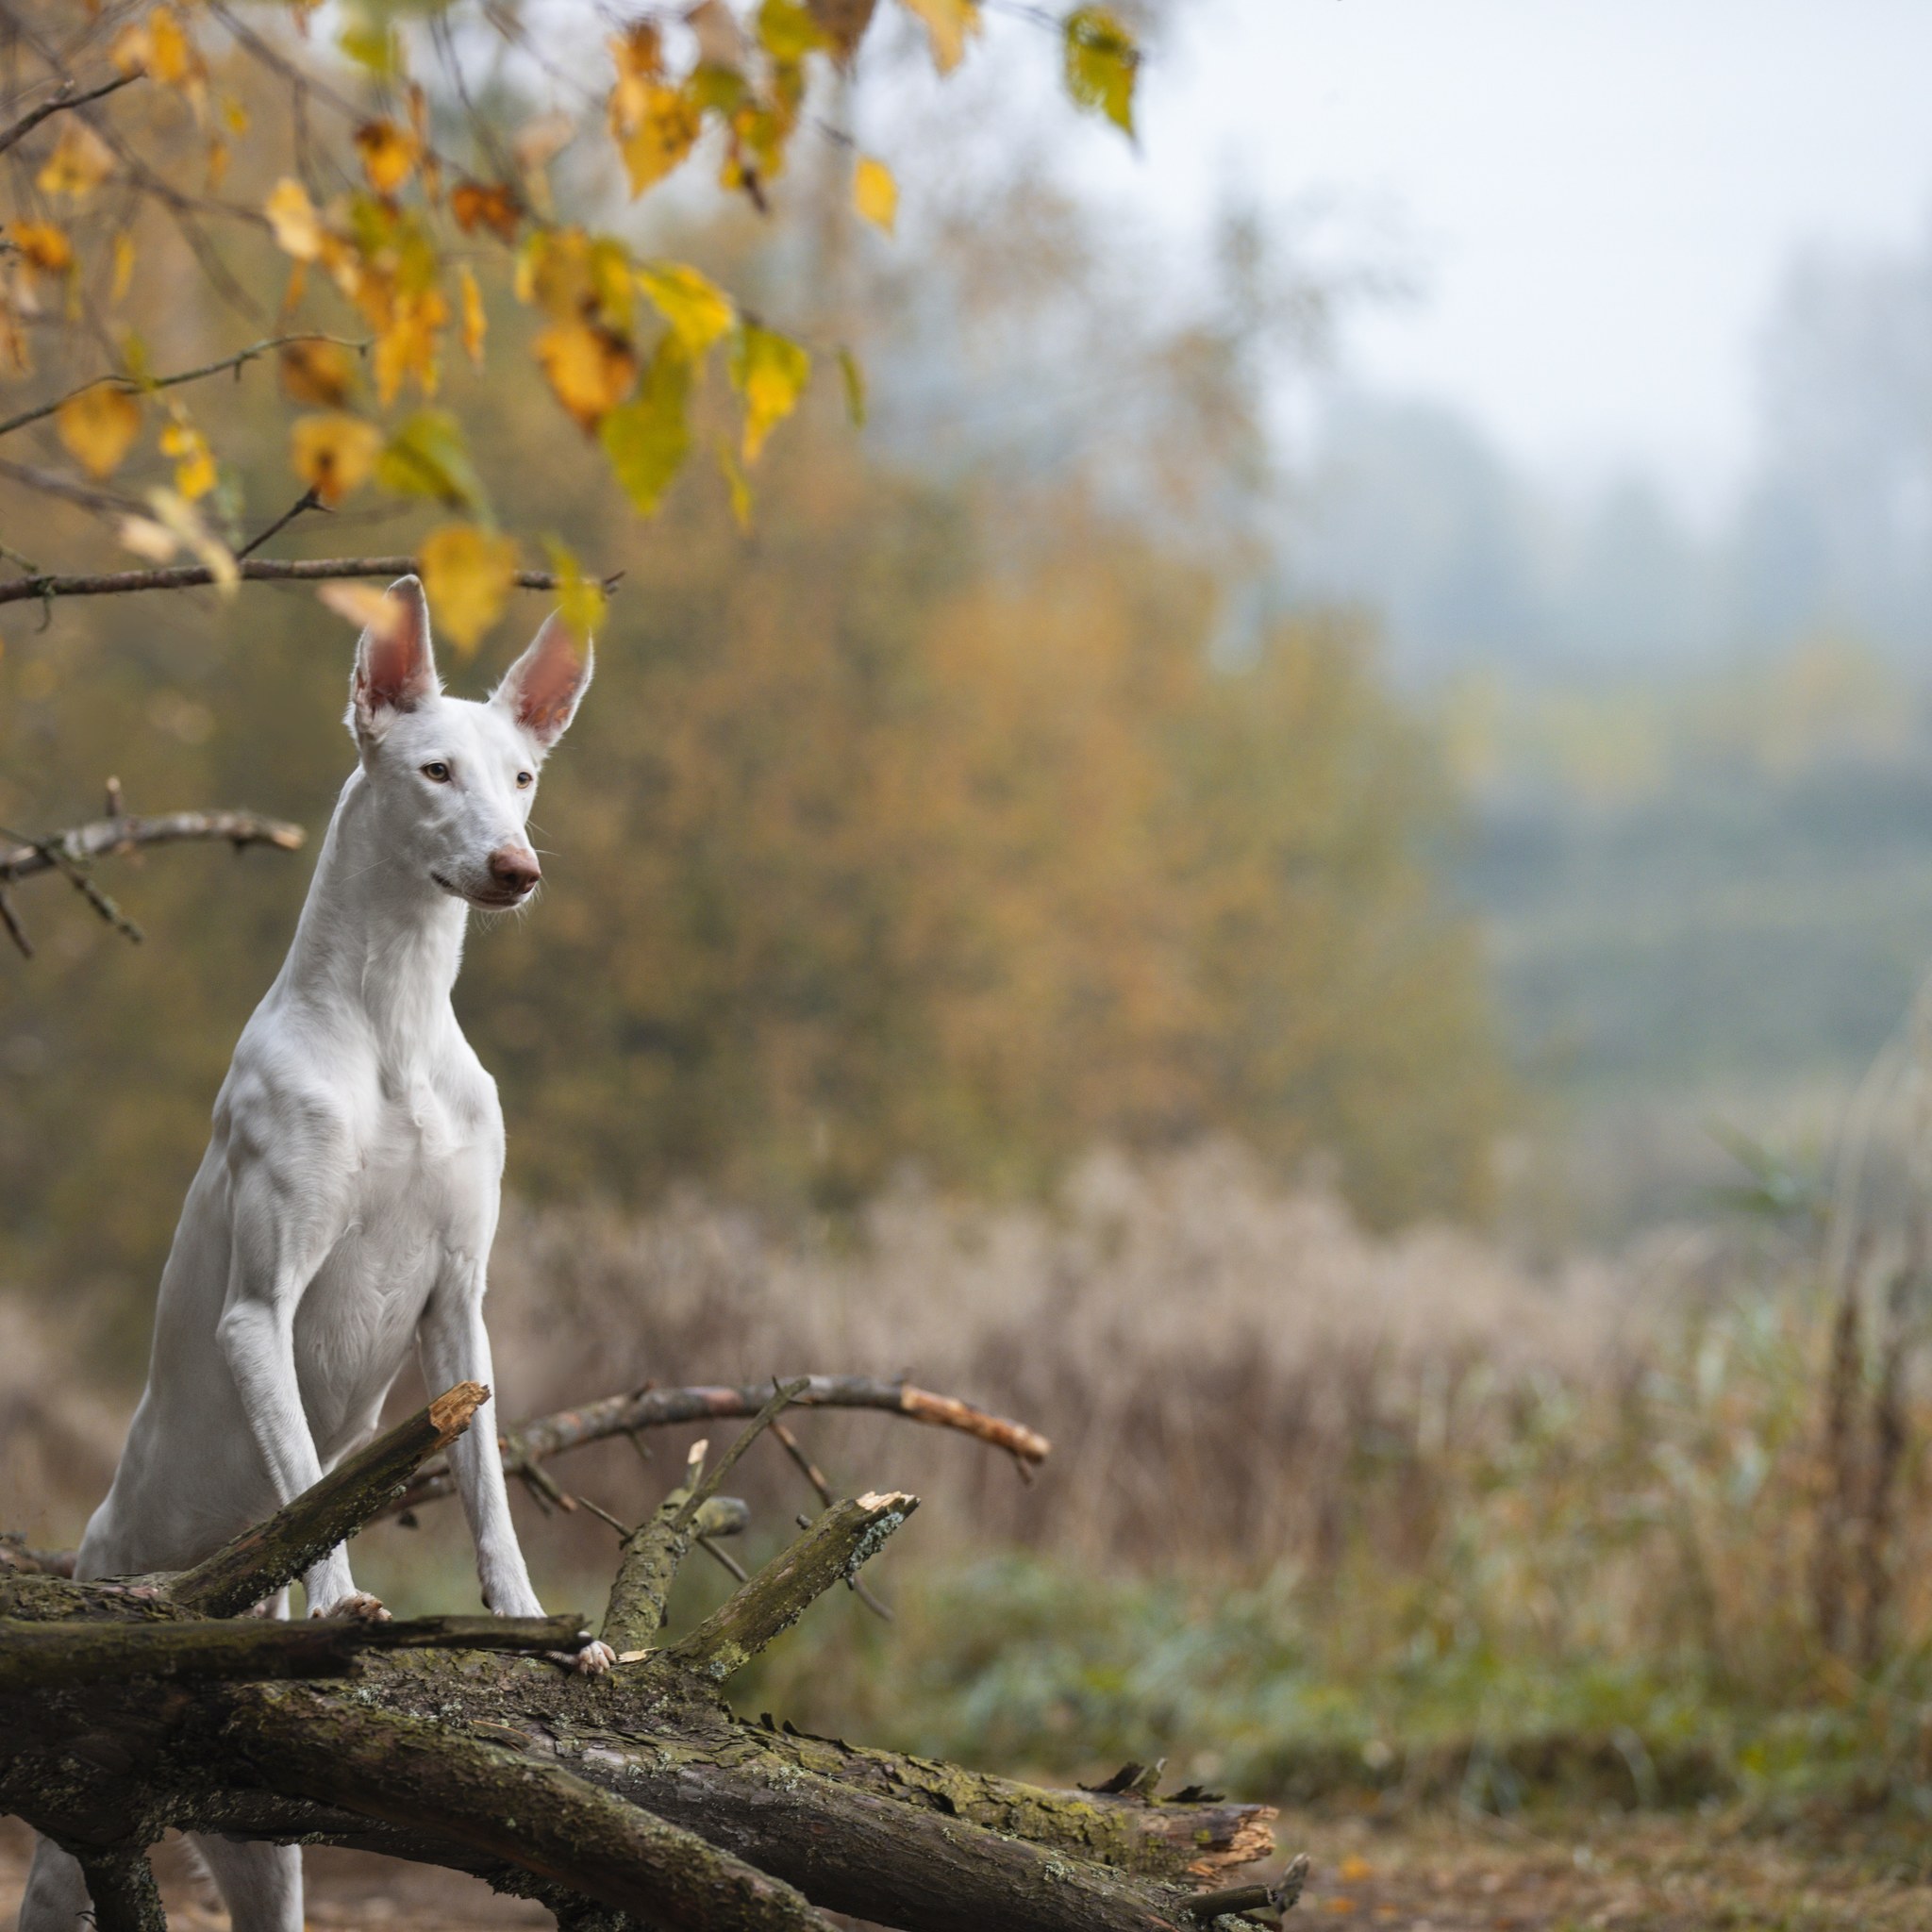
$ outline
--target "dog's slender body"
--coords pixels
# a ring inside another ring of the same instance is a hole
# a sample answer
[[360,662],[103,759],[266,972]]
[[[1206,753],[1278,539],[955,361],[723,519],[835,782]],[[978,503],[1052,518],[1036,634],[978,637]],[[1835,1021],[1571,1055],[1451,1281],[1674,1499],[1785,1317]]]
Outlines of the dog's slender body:
[[[494,1085],[461,1034],[450,1004],[470,908],[525,904],[541,874],[525,833],[538,766],[569,723],[591,675],[591,659],[553,618],[486,704],[445,699],[437,683],[421,586],[408,577],[388,592],[384,618],[358,644],[349,719],[360,758],[338,802],[289,958],[241,1037],[162,1277],[149,1376],[111,1490],[86,1529],[75,1574],[92,1578],[185,1568],[300,1492],[373,1433],[385,1397],[414,1344],[429,1389],[494,1380],[482,1307],[498,1206],[505,1135]],[[488,1607],[503,1615],[541,1615],[508,1512],[491,1401],[482,1407],[451,1454]],[[239,1932],[301,1932],[301,1877],[295,1848],[199,1840]],[[73,1932],[88,1905],[78,1863],[43,1840],[20,1915],[21,1932]],[[387,1616],[378,1601],[358,1591],[340,1547],[303,1578],[310,1615]],[[591,1645],[583,1667],[604,1668],[609,1652]]]

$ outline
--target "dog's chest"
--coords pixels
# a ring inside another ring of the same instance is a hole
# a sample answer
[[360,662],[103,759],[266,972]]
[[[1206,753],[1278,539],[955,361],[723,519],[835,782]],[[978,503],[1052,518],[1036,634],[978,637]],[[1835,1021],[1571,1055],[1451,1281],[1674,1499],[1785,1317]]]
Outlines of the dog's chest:
[[335,1365],[337,1375],[351,1385],[387,1377],[403,1359],[430,1292],[442,1275],[483,1264],[495,1216],[501,1160],[501,1128],[491,1090],[475,1096],[422,1079],[394,1083],[361,1122],[348,1222],[303,1299],[302,1313],[322,1359]]

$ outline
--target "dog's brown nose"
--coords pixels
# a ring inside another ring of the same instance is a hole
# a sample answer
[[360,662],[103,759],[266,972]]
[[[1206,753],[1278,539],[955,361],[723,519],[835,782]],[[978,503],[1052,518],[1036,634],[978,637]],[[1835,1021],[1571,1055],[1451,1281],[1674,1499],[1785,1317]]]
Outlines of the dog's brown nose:
[[527,849],[502,848],[492,854],[490,860],[490,869],[492,879],[504,890],[521,894],[534,889],[541,879],[541,868],[535,855]]

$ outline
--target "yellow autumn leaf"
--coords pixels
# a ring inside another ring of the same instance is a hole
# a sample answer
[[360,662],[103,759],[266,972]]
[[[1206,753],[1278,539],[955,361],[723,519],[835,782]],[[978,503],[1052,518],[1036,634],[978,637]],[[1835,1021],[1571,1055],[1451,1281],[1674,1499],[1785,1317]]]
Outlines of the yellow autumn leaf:
[[340,345],[328,341],[308,340],[284,343],[277,359],[282,390],[292,401],[327,409],[339,408],[347,398],[353,385],[354,372],[349,354]]
[[741,328],[731,363],[731,380],[744,398],[743,460],[748,464],[756,461],[772,429],[794,409],[809,376],[810,358],[801,344],[749,322]]
[[[675,170],[691,153],[701,131],[701,111],[688,91],[655,79],[638,83],[634,118],[629,125],[614,128],[626,171],[632,199]],[[613,108],[619,96],[613,92]]]
[[882,162],[871,157],[861,156],[857,163],[853,187],[854,205],[859,215],[888,234],[893,232],[898,202],[898,188],[891,171]]
[[192,74],[194,64],[193,50],[177,18],[168,6],[157,6],[148,15],[145,25],[147,40],[146,57],[142,64],[153,77],[168,84],[177,84]]
[[116,33],[108,49],[108,57],[116,68],[124,74],[136,74],[147,71],[152,58],[152,42],[147,26],[138,23],[128,23]]
[[398,622],[401,608],[398,600],[390,599],[385,591],[367,584],[344,581],[325,583],[317,586],[316,596],[325,606],[346,620],[357,629],[373,631],[380,641],[387,637],[390,627]]
[[283,177],[267,197],[263,210],[269,221],[278,247],[299,261],[314,260],[322,254],[325,238],[321,221],[303,184],[292,177]]
[[175,459],[175,482],[177,492],[191,503],[213,491],[218,480],[217,467],[206,438],[192,424],[178,416],[164,425],[158,442],[163,454]]
[[1071,97],[1080,106],[1101,112],[1132,138],[1134,134],[1133,97],[1140,58],[1139,47],[1124,24],[1106,6],[1082,6],[1067,16],[1063,25],[1066,85]]
[[726,485],[729,504],[735,520],[741,533],[749,534],[752,527],[752,497],[749,485],[727,437],[720,436],[716,441],[716,455],[721,474]]
[[976,0],[901,0],[901,4],[923,23],[927,30],[934,65],[941,75],[951,73],[964,57],[967,41],[981,34],[983,24]]
[[291,427],[291,465],[296,475],[327,505],[334,506],[369,477],[383,448],[383,437],[376,425],[352,414],[339,411],[298,418]]
[[439,638],[452,641],[459,655],[468,656],[504,609],[515,581],[518,560],[515,539],[466,523],[453,523],[439,526],[425,537],[418,548],[418,569],[430,604]]
[[611,332],[576,321],[547,327],[537,339],[532,348],[560,403],[587,434],[595,429],[598,422],[624,399],[637,375],[637,360],[628,343]]
[[136,397],[111,382],[96,384],[64,400],[55,416],[58,434],[68,450],[96,479],[108,476],[119,466],[141,430],[142,411]]
[[693,356],[698,356],[730,328],[737,316],[730,297],[699,271],[680,263],[659,261],[645,264],[637,271],[637,281],[683,345]]
[[125,229],[115,233],[112,244],[112,275],[109,295],[109,301],[117,303],[125,297],[130,285],[136,262],[136,249],[131,234]]
[[194,507],[173,490],[154,488],[145,494],[153,518],[197,557],[208,571],[217,589],[231,594],[241,581],[237,560],[229,547],[209,529]]
[[483,366],[488,322],[480,289],[473,273],[466,265],[458,270],[460,299],[460,337],[463,346],[473,364],[479,368]]
[[42,192],[83,199],[114,173],[117,159],[111,148],[90,125],[72,115],[64,121],[58,141],[36,177],[36,184]]
[[558,616],[580,641],[588,643],[601,625],[607,600],[602,585],[585,575],[575,553],[559,540],[546,536],[542,541],[553,574],[560,580],[556,591]]
[[358,125],[354,136],[354,143],[361,159],[365,176],[375,192],[386,197],[393,194],[406,183],[416,165],[421,151],[414,135],[384,117]]
[[646,372],[637,397],[611,409],[599,425],[598,436],[617,480],[641,514],[653,515],[688,455],[691,438],[688,415],[693,365],[682,341],[675,332],[661,341]]

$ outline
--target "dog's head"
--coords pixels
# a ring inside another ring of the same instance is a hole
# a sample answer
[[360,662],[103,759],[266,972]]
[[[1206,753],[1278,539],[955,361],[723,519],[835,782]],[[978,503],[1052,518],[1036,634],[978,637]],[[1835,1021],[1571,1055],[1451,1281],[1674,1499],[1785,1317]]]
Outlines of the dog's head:
[[347,718],[387,843],[399,862],[440,889],[477,908],[499,910],[525,903],[541,880],[541,868],[525,827],[543,759],[571,722],[592,675],[593,654],[554,612],[486,702],[453,699],[443,695],[433,658],[428,610],[419,579],[408,575],[389,588],[380,616],[362,633],[357,651]]

